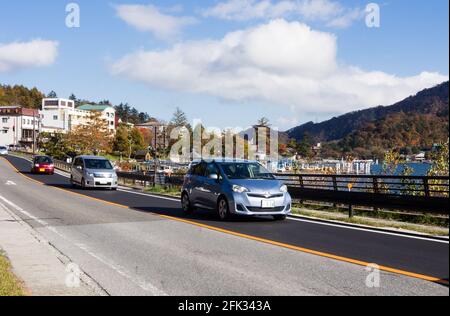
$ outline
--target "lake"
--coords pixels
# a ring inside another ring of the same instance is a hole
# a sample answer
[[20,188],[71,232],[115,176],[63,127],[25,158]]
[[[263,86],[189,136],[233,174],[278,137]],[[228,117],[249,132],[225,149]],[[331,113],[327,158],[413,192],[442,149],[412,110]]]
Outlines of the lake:
[[[431,169],[432,165],[429,163],[408,163],[406,164],[400,164],[397,169],[395,173],[395,175],[400,175],[404,169],[406,165],[414,170],[412,176],[426,176],[429,170]],[[372,167],[371,171],[372,175],[378,175],[382,174],[382,170],[383,166],[382,164],[373,164]]]

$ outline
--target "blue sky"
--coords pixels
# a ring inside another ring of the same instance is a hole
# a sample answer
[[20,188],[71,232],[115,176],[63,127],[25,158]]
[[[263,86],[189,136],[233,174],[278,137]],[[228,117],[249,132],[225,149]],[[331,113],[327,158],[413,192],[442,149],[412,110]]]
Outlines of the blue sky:
[[[115,104],[126,102],[153,116],[168,120],[177,106],[183,109],[191,119],[200,118],[205,124],[223,127],[240,126],[245,127],[255,122],[259,117],[267,116],[281,131],[307,121],[320,121],[345,112],[377,105],[392,103],[448,78],[449,61],[449,2],[445,0],[421,1],[395,0],[378,2],[381,9],[381,28],[366,27],[364,9],[368,1],[300,0],[295,7],[294,1],[247,0],[244,9],[231,0],[207,1],[123,1],[83,0],[75,1],[81,9],[80,28],[67,28],[65,24],[67,1],[33,1],[17,0],[0,3],[0,83],[34,86],[45,92],[55,90],[62,98],[74,93],[79,97],[94,100],[108,99]],[[33,46],[20,46],[38,40]],[[10,46],[19,43],[18,52]],[[344,25],[336,25],[336,21],[344,21]]]

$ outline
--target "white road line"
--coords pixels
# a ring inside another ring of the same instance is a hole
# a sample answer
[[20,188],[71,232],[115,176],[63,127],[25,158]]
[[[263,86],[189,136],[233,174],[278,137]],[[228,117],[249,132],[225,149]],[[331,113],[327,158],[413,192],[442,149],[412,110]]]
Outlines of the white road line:
[[5,185],[10,186],[17,186],[15,185],[17,184],[12,181],[8,180],[5,184]]
[[[335,227],[345,229],[357,230],[362,231],[379,234],[388,235],[406,238],[422,240],[433,242],[449,244],[449,240],[440,240],[424,237],[405,235],[400,233],[379,231],[368,228],[350,227],[351,226],[341,225],[337,223],[331,223],[319,222],[311,220],[303,219],[298,219],[290,217],[289,216],[288,220],[303,222],[319,225]],[[173,201],[178,202],[179,199],[167,197],[163,197],[158,195],[154,195],[146,193],[135,192],[128,189],[119,189],[117,190],[126,193],[144,196],[151,197],[159,199]],[[66,172],[63,174],[62,172],[57,174],[59,174],[67,178],[69,178]],[[28,160],[22,157],[17,157],[26,160]]]
[[154,296],[168,296],[168,294],[149,283],[137,279],[125,272],[123,268],[112,263],[107,260],[102,258],[91,251],[83,244],[78,243],[75,245],[84,251],[116,272],[144,290],[151,293]]
[[289,218],[289,220],[293,220],[294,221],[310,223],[320,225],[342,228],[354,230],[374,233],[388,235],[396,236],[401,237],[415,239],[428,241],[440,243],[449,244],[449,240],[439,240],[426,237],[415,236],[405,235],[400,233],[390,232],[379,231],[373,230],[369,228],[364,228],[345,226],[338,224],[319,222],[311,220],[303,219]]
[[[85,245],[76,243],[75,246],[107,266],[114,271],[126,278],[139,287],[155,296],[166,296],[168,294],[149,283],[137,279],[128,274],[124,269],[112,263],[107,260],[102,258],[91,251]],[[50,227],[48,223],[44,221],[39,219],[12,202],[0,195],[0,200],[11,206],[13,208],[29,218],[37,222],[61,238],[73,244],[74,243],[62,234],[54,227]],[[6,211],[8,208],[0,202],[0,207],[3,207]]]

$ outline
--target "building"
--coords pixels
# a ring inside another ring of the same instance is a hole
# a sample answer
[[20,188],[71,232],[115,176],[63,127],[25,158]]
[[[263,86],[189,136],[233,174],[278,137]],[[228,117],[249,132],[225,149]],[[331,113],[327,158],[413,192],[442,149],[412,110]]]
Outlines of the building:
[[38,137],[41,126],[39,111],[35,109],[30,109],[19,106],[2,106],[0,109],[0,145],[20,147],[33,148]]
[[108,128],[111,132],[116,130],[116,111],[113,107],[109,105],[87,104],[85,105],[80,106],[75,110],[80,111],[85,111],[89,113],[89,116],[92,111],[96,112],[100,112],[101,114],[101,118],[107,121],[108,123]]
[[109,130],[111,131],[115,131],[116,127],[115,109],[111,106],[107,105],[93,105],[89,104],[80,106],[77,109],[73,100],[58,98],[46,98],[42,100],[42,108],[40,112],[42,123],[42,131],[53,133],[57,132],[66,133],[71,131],[77,126],[89,124],[90,117],[93,111],[97,111],[101,112],[101,117],[107,121]]

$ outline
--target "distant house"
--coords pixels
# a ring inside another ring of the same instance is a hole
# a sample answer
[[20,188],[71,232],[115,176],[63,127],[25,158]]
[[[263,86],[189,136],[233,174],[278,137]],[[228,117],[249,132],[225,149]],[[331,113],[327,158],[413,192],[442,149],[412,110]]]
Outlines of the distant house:
[[109,130],[114,131],[115,131],[116,127],[116,111],[113,106],[108,105],[90,104],[85,104],[87,105],[82,105],[77,108],[77,110],[87,111],[92,112],[92,111],[101,113],[101,118],[102,118],[108,122],[108,126]]
[[426,157],[426,156],[425,152],[422,152],[418,154],[413,157],[414,161],[418,161],[421,162],[425,161]]
[[77,126],[89,124],[90,117],[92,111],[96,111],[101,112],[101,116],[108,124],[108,129],[111,131],[115,131],[116,127],[116,117],[115,110],[112,106],[106,105],[87,104],[76,108],[73,100],[58,98],[44,98],[42,101],[42,107],[40,113],[42,124],[42,131],[52,133],[59,132],[66,133],[71,131]]
[[31,148],[38,137],[41,127],[41,123],[38,110],[34,109],[23,108],[22,106],[2,106],[0,109],[0,146],[19,146]]

